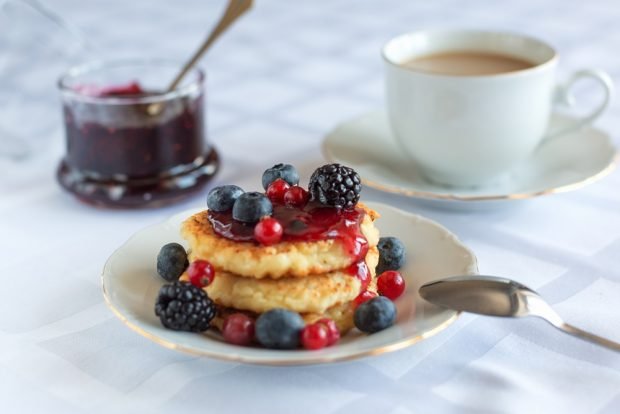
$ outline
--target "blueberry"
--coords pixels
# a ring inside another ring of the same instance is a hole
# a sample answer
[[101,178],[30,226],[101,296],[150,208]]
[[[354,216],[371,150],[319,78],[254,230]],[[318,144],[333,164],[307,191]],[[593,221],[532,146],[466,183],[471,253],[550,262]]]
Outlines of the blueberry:
[[356,308],[354,315],[354,322],[356,327],[360,330],[367,333],[374,333],[387,328],[393,325],[396,319],[396,308],[393,302],[387,298],[382,296],[379,296],[363,303]]
[[394,237],[381,237],[378,246],[380,255],[378,264],[376,268],[376,274],[379,275],[385,271],[390,270],[399,270],[404,265],[406,257],[406,252],[404,244],[398,239]]
[[292,186],[299,184],[299,175],[295,167],[289,164],[284,164],[280,163],[275,165],[264,172],[262,178],[262,184],[265,190],[266,190],[272,182],[279,178],[283,179]]
[[260,315],[256,321],[255,328],[255,334],[257,339],[260,344],[267,348],[280,349],[293,349],[298,347],[300,342],[300,334],[305,325],[303,320],[299,314],[285,309],[273,309]]
[[239,196],[237,200],[235,201],[232,212],[233,219],[247,223],[254,223],[259,221],[262,217],[271,215],[273,210],[272,203],[264,194],[257,192],[248,192]]
[[225,185],[223,186],[215,187],[208,193],[207,202],[208,209],[213,211],[220,212],[227,211],[233,208],[233,206],[238,197],[245,192],[240,187],[233,185]]
[[171,282],[176,281],[189,265],[187,255],[185,249],[179,243],[169,243],[162,247],[157,257],[157,271],[160,276],[167,281]]

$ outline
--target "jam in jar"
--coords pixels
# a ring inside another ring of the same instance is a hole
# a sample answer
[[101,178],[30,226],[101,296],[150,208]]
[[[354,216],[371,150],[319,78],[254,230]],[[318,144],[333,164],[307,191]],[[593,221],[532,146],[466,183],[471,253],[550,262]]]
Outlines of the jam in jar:
[[132,207],[155,206],[171,203],[198,190],[208,182],[218,169],[219,161],[216,151],[209,145],[205,134],[203,101],[204,97],[204,74],[198,69],[176,89],[170,92],[159,92],[179,68],[178,64],[158,61],[144,62],[126,62],[80,67],[71,71],[60,80],[66,139],[66,154],[59,166],[57,176],[61,185],[80,199],[91,204],[113,207]]

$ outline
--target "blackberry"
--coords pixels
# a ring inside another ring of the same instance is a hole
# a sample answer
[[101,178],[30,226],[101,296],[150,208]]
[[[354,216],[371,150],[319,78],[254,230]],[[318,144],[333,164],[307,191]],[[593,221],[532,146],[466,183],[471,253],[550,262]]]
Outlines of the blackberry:
[[315,170],[311,177],[309,185],[309,190],[312,196],[312,199],[326,205],[342,208],[351,208],[355,206],[359,200],[361,191],[361,180],[359,175],[352,168],[338,164],[327,164]]
[[216,313],[216,308],[214,304],[203,290],[188,283],[178,281],[174,283],[163,285],[160,290],[155,305],[155,313],[160,319],[163,326],[169,329],[180,331],[201,332],[205,331],[210,327],[210,323]]

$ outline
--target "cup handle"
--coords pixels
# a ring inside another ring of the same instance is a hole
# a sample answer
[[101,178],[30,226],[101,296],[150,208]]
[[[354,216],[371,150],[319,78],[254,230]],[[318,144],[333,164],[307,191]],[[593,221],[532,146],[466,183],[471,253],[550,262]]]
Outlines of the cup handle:
[[570,93],[572,86],[578,81],[585,78],[589,78],[594,80],[604,89],[604,96],[602,102],[588,114],[555,131],[553,131],[544,137],[544,141],[552,139],[591,124],[596,119],[600,116],[610,103],[614,88],[613,83],[609,75],[603,71],[590,69],[586,69],[575,72],[564,84],[557,85],[553,102],[572,106],[574,102],[574,98]]

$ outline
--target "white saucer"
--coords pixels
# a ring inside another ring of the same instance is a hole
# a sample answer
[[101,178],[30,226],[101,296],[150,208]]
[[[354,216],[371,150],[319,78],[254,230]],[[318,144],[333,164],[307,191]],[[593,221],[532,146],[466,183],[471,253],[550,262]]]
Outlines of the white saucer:
[[157,276],[155,265],[157,254],[162,245],[171,242],[183,243],[179,235],[180,222],[197,211],[188,211],[174,216],[165,222],[149,227],[138,232],[112,254],[104,268],[102,276],[103,293],[106,302],[116,316],[129,328],[162,346],[194,355],[247,363],[271,365],[295,365],[325,363],[375,355],[407,347],[444,329],[459,317],[457,312],[437,307],[421,299],[417,291],[422,284],[443,277],[460,274],[476,274],[478,270],[475,255],[446,229],[433,221],[382,204],[368,203],[382,215],[377,224],[383,235],[391,235],[400,238],[406,246],[409,259],[407,265],[401,271],[407,282],[407,290],[396,302],[398,313],[397,324],[383,331],[372,335],[361,334],[357,329],[344,336],[337,345],[317,351],[284,351],[236,346],[224,342],[219,334],[210,332],[205,335],[168,330],[164,328],[154,313],[154,305],[157,294],[164,281]]
[[[521,166],[497,182],[479,188],[461,188],[442,186],[428,181],[416,171],[415,165],[402,152],[392,135],[386,113],[380,109],[344,122],[334,129],[323,141],[323,154],[331,162],[338,162],[354,168],[361,176],[365,185],[383,191],[425,200],[470,205],[495,204],[499,201],[527,199],[542,195],[574,190],[600,179],[612,171],[620,158],[607,133],[594,128],[587,128],[543,143],[533,155]],[[572,119],[566,116],[554,115],[551,121],[550,130],[554,130]]]

